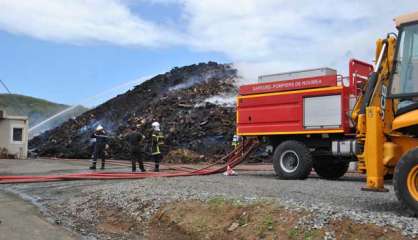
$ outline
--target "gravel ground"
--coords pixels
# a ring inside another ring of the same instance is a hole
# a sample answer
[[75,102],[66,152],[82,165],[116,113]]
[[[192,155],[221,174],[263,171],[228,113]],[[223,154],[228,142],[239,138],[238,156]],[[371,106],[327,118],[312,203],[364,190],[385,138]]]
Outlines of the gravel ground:
[[117,209],[138,221],[146,221],[157,211],[162,204],[187,199],[195,199],[206,200],[218,196],[250,202],[267,199],[276,201],[283,206],[294,210],[305,209],[311,212],[315,217],[300,220],[300,224],[314,228],[319,228],[329,221],[346,217],[360,223],[372,223],[385,228],[392,227],[400,230],[403,235],[413,238],[418,237],[418,219],[406,216],[399,205],[390,182],[386,185],[390,193],[377,193],[360,191],[365,179],[358,177],[345,177],[338,181],[326,181],[313,176],[307,180],[295,181],[285,181],[276,179],[272,171],[252,172],[245,171],[234,177],[226,177],[222,175],[170,178],[158,178],[132,181],[93,181],[23,184],[19,185],[4,185],[0,188],[17,193],[31,200],[35,203],[44,208],[46,213],[62,220],[83,234],[88,238],[95,238],[88,226],[97,224],[97,209],[101,207],[112,209]]

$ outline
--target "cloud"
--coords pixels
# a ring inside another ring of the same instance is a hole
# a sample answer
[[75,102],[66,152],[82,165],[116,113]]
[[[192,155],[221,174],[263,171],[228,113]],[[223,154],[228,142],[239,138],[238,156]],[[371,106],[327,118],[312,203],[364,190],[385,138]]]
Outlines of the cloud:
[[184,16],[188,22],[188,35],[191,40],[191,45],[198,49],[216,51],[224,53],[231,58],[243,75],[247,78],[254,79],[261,74],[326,66],[338,68],[341,72],[346,72],[349,58],[356,57],[371,62],[373,58],[375,40],[380,37],[384,37],[387,32],[395,30],[392,20],[395,16],[412,10],[414,6],[410,1],[362,1],[358,0],[348,1],[341,1],[329,0],[319,1],[301,0],[297,1],[279,0],[237,0],[233,1],[211,0],[184,0]]
[[[234,63],[246,80],[254,80],[258,75],[326,66],[337,68],[341,73],[346,73],[348,59],[353,57],[372,62],[376,39],[395,29],[392,19],[398,15],[416,10],[413,1],[405,0],[372,0],[368,1],[356,0],[349,1],[325,0],[321,1],[303,0],[294,1],[284,0],[140,0],[74,0],[70,1],[58,0],[33,0],[29,1],[19,0],[0,0],[0,28],[13,33],[23,34],[41,39],[72,43],[95,42],[104,42],[120,45],[130,45],[144,47],[185,47],[198,51],[210,51],[222,53]],[[143,4],[151,4],[165,6],[179,6],[181,18],[174,21],[177,25],[171,24],[160,24],[144,19],[133,11],[134,6],[139,8]]]
[[127,5],[120,1],[116,0],[73,0],[69,1],[59,0],[32,0],[28,1],[24,0],[0,0],[0,28],[9,32],[26,35],[40,39],[77,44],[93,42],[102,42],[120,45],[131,45],[147,47],[154,47],[170,45],[180,41],[180,36],[168,29],[148,21],[142,19],[131,12]]

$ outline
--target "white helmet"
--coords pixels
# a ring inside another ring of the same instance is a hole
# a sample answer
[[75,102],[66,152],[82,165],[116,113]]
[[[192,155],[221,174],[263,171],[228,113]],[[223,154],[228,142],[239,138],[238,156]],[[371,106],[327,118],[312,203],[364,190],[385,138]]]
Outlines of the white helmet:
[[103,126],[99,124],[96,128],[96,131],[99,131],[104,130]]
[[160,131],[160,126],[159,122],[153,122],[152,125],[153,130],[158,131]]

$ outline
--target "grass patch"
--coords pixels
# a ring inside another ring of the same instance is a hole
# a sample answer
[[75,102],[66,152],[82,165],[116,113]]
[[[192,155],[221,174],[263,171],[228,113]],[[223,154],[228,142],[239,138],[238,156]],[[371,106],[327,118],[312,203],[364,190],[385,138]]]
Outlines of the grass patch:
[[269,214],[267,215],[265,215],[262,219],[262,221],[258,228],[257,235],[257,236],[262,238],[266,236],[267,234],[267,232],[275,230],[274,229],[274,223],[273,216]]
[[222,206],[226,203],[226,199],[220,196],[218,197],[214,197],[208,200],[208,204],[213,207],[218,207]]
[[287,234],[289,238],[289,239],[296,240],[302,239],[305,240],[309,240],[322,239],[323,235],[322,231],[320,230],[304,230],[296,228],[293,228],[289,230]]
[[239,217],[238,222],[238,223],[240,227],[247,226],[249,222],[249,216],[247,212],[243,212],[243,214]]
[[298,229],[294,228],[293,228],[289,230],[287,234],[289,235],[287,236],[291,239],[297,239],[299,234]]

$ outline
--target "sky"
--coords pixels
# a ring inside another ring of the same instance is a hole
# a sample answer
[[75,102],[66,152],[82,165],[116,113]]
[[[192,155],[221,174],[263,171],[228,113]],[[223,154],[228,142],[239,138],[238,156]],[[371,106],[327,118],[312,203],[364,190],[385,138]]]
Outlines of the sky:
[[351,57],[370,62],[374,59],[375,41],[389,32],[396,32],[393,21],[396,16],[418,10],[417,0],[379,0],[361,1],[325,0],[321,1],[303,0],[148,0],[0,0],[0,79],[6,83],[12,92],[41,98],[60,103],[94,106],[155,75],[168,71],[174,67],[209,61],[234,64],[243,78],[240,83],[254,82],[258,75],[321,67],[332,67],[345,74],[348,68],[347,63]]

